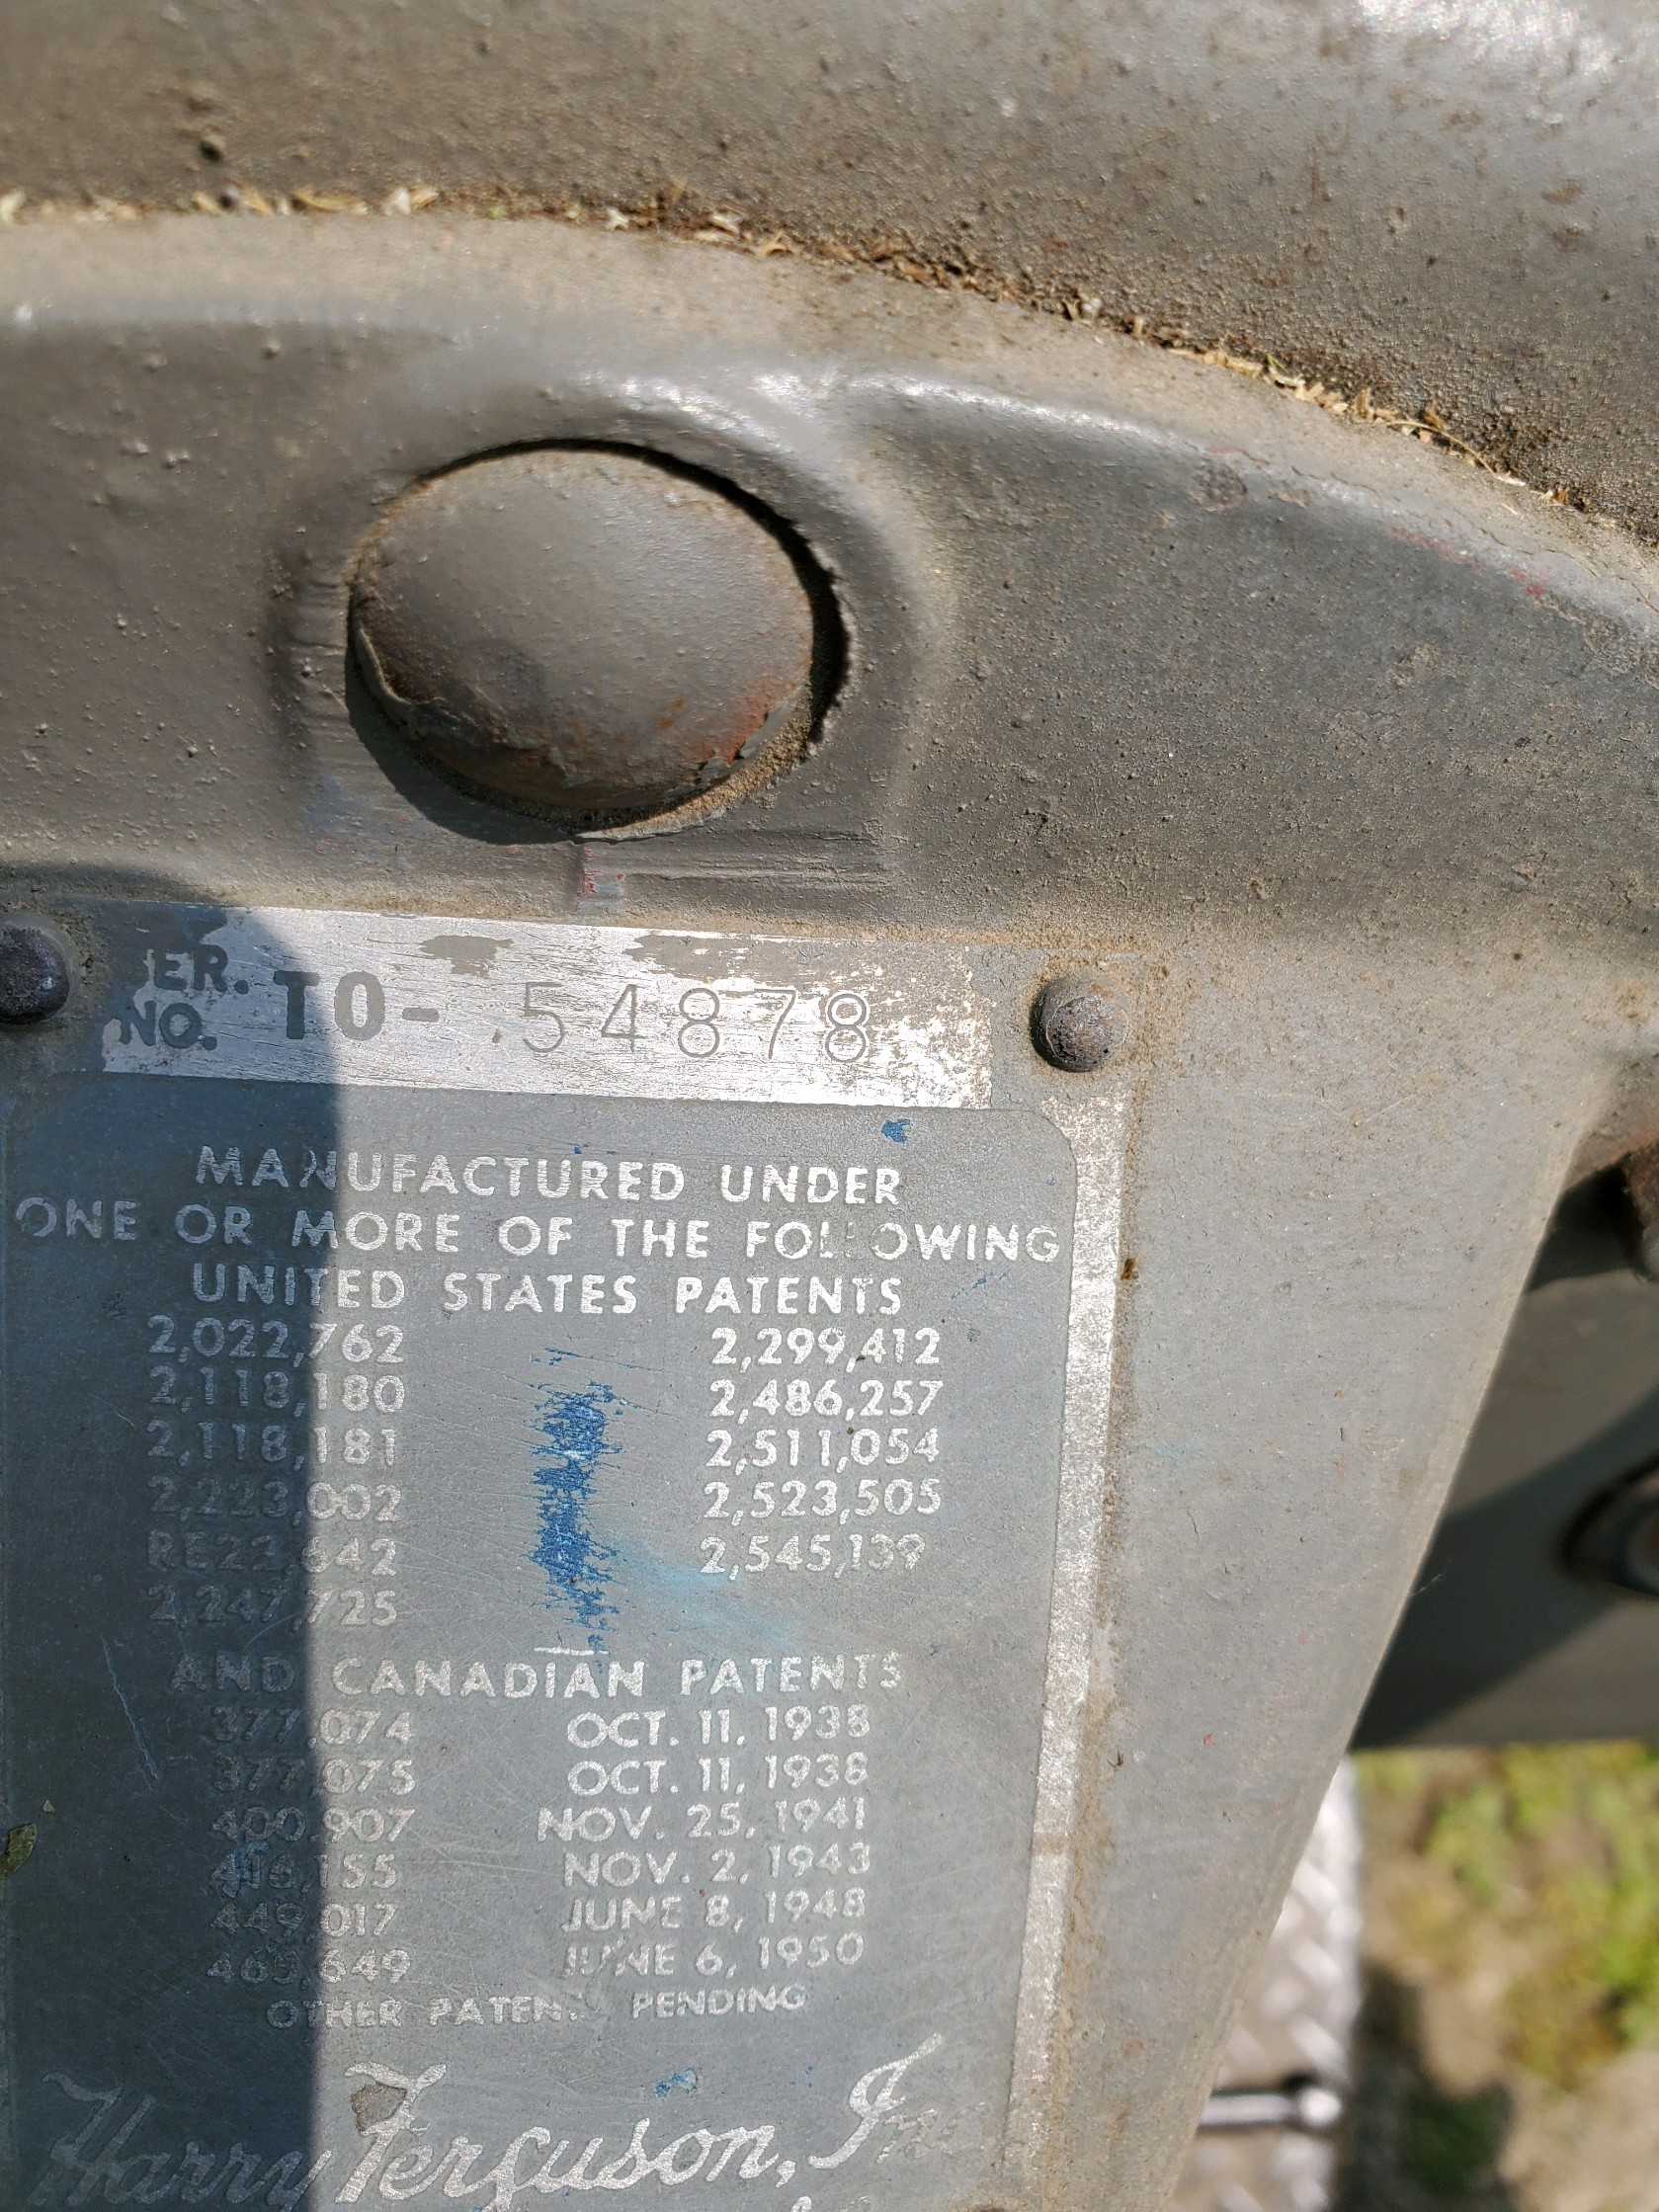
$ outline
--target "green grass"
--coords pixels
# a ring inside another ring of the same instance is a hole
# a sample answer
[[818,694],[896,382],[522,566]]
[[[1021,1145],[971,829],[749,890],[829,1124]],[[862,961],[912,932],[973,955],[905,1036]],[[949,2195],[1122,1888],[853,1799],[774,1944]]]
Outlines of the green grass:
[[1491,2174],[1511,2116],[1509,2099],[1501,2089],[1463,2097],[1445,2096],[1428,2083],[1420,2083],[1406,2099],[1401,2124],[1401,2156],[1409,2177],[1439,2196],[1464,2195]]
[[[1358,1761],[1371,1851],[1410,1851],[1445,1871],[1467,1907],[1496,1921],[1524,1960],[1507,1989],[1505,2008],[1514,2062],[1549,2083],[1567,2089],[1623,2049],[1659,2043],[1659,1752],[1641,1744],[1520,1746],[1491,1754],[1374,1753]],[[1473,2157],[1479,2117],[1447,2101],[1445,2111],[1424,2123],[1425,2158],[1447,2170]],[[1467,1916],[1441,1915],[1417,1932],[1453,1972]]]

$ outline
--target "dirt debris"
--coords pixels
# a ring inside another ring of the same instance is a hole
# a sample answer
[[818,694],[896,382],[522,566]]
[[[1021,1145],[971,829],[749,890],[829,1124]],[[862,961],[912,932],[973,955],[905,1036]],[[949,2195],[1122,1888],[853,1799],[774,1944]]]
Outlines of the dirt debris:
[[1514,1745],[1500,1751],[1370,1752],[1357,1761],[1366,1834],[1365,2013],[1347,2168],[1336,2212],[1659,2212],[1659,1755],[1648,1745]]
[[1506,485],[1533,491],[1561,504],[1585,505],[1563,486],[1536,483],[1511,472],[1477,445],[1459,435],[1437,406],[1425,402],[1416,413],[1393,407],[1363,386],[1351,392],[1275,358],[1203,343],[1185,326],[1108,311],[1101,297],[1020,284],[962,258],[928,258],[905,239],[881,236],[856,244],[831,236],[794,236],[780,228],[752,229],[740,213],[694,204],[679,180],[634,207],[543,202],[518,193],[448,192],[419,181],[396,186],[375,204],[353,192],[318,184],[268,192],[236,180],[165,206],[93,198],[83,203],[30,202],[21,189],[0,191],[0,226],[27,220],[119,221],[164,212],[270,217],[409,216],[429,211],[498,220],[539,219],[618,230],[664,233],[709,247],[767,258],[788,256],[831,266],[872,268],[903,282],[941,290],[960,290],[1124,334],[1141,343],[1263,382],[1288,397],[1451,452]]

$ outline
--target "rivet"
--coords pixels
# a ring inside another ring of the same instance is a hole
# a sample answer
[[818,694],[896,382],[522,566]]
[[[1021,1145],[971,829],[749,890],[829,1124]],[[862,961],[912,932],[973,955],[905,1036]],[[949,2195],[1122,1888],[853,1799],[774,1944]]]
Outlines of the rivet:
[[1070,974],[1050,980],[1038,993],[1032,1008],[1031,1030],[1035,1048],[1049,1065],[1069,1074],[1096,1074],[1122,1047],[1128,1032],[1127,1017],[1106,980],[1092,974]]
[[0,1024],[22,1025],[41,1022],[62,1010],[70,997],[73,970],[63,947],[51,935],[38,926],[22,923],[0,924]]

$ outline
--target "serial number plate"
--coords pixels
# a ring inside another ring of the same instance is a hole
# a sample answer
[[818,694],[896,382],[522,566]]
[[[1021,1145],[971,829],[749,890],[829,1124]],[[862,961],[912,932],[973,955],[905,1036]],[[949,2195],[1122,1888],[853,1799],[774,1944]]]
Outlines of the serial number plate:
[[1093,1576],[1067,1464],[1100,1451],[1067,1384],[1075,1316],[1108,1297],[1121,1105],[1098,1096],[1071,1129],[993,1082],[997,1007],[961,954],[364,917],[174,915],[137,938],[83,1070],[44,1076],[14,1103],[7,1151],[7,2038],[17,2202],[322,2205],[421,2200],[504,2209],[589,2188],[812,2208],[943,2206],[993,2186],[1053,1990],[1053,1903],[1033,1880],[1034,1835],[1064,1820],[1078,1589]]

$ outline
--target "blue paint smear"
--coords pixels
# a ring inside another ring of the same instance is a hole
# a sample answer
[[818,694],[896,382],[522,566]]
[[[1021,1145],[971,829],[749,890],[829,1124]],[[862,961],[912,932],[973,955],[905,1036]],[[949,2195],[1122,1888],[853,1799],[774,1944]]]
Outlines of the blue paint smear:
[[696,2090],[700,2077],[695,2069],[687,2068],[673,2074],[655,2086],[655,2093],[658,2098],[664,2098],[674,2089],[684,2089],[689,2093]]
[[902,1144],[907,1141],[910,1127],[909,1119],[892,1119],[881,1124],[880,1134],[892,1142]]
[[616,1609],[608,1598],[615,1548],[598,1541],[586,1519],[591,1491],[600,1460],[621,1448],[607,1434],[612,1412],[622,1404],[610,1386],[595,1381],[585,1391],[548,1390],[540,1396],[537,1422],[542,1440],[536,1446],[534,1476],[538,1494],[539,1540],[531,1558],[545,1572],[553,1598],[567,1599],[588,1631],[596,1631]]

